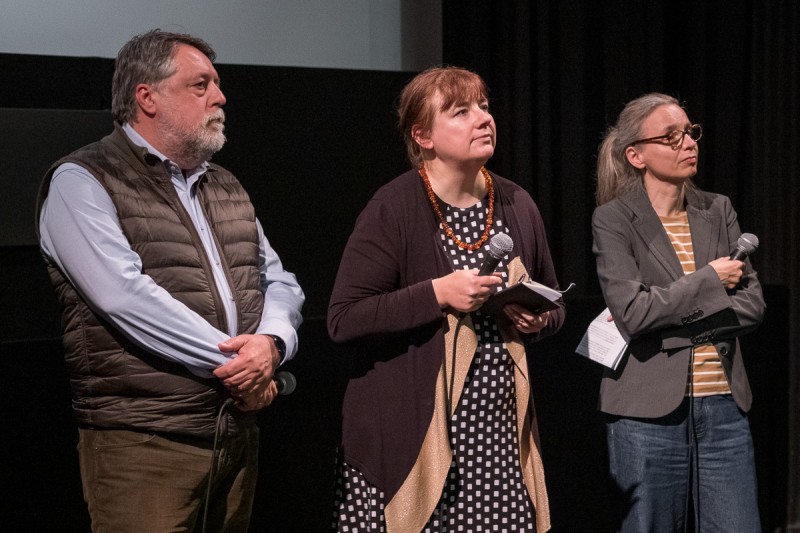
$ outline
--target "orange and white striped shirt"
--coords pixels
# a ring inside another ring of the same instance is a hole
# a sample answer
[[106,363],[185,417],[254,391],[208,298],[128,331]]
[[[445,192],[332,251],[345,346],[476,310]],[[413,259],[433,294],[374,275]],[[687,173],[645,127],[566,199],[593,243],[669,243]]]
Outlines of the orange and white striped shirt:
[[[692,368],[687,383],[686,396],[692,395],[698,397],[732,393],[729,386],[717,351],[712,343],[695,346],[692,361]],[[690,228],[687,215],[685,211],[679,215],[659,217],[679,260],[685,275],[695,272],[695,263]]]

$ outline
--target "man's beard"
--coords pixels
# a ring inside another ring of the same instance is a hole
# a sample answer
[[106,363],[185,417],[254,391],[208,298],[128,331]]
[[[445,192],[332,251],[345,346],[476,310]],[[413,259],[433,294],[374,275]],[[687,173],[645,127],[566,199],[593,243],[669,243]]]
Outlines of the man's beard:
[[164,154],[184,169],[192,169],[207,161],[222,148],[226,140],[224,133],[224,123],[225,117],[222,109],[217,109],[215,112],[205,117],[204,122],[189,130],[180,127],[171,115],[163,118],[161,125],[163,134],[167,144],[169,153]]

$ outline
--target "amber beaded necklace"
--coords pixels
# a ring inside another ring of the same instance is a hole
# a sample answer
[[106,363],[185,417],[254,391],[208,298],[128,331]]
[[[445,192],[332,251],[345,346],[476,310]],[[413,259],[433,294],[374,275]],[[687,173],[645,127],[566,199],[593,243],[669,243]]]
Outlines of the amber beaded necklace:
[[429,200],[439,221],[447,236],[460,248],[465,250],[474,251],[481,247],[488,239],[493,220],[494,202],[493,182],[489,173],[483,166],[480,170],[484,177],[488,195],[488,203],[487,216],[484,230],[480,239],[471,245],[459,240],[445,220],[441,212],[429,179],[424,167],[420,166],[418,170],[424,182]]

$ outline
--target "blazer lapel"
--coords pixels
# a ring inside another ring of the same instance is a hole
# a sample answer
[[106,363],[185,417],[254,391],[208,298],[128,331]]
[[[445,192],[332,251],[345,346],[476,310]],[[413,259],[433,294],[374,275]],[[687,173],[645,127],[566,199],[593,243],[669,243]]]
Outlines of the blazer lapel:
[[716,243],[720,229],[721,217],[717,214],[712,214],[705,208],[699,195],[693,191],[687,191],[687,214],[689,221],[692,236],[692,240],[696,271],[706,265],[715,258],[716,247],[712,248],[712,243]]
[[643,185],[622,200],[631,209],[634,215],[633,226],[642,240],[646,243],[653,256],[671,276],[673,280],[677,280],[684,275],[682,268],[666,233],[646,194]]

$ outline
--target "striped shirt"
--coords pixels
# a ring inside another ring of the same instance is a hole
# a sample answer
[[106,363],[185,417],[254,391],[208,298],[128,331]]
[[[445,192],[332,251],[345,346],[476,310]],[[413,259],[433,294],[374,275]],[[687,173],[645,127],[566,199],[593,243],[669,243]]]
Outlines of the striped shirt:
[[[692,369],[688,376],[686,394],[701,397],[719,394],[731,394],[730,388],[717,351],[712,343],[694,346],[694,356],[691,363]],[[684,212],[676,216],[665,216],[659,217],[679,260],[685,275],[693,273],[695,269],[695,263],[690,228],[687,214]]]

